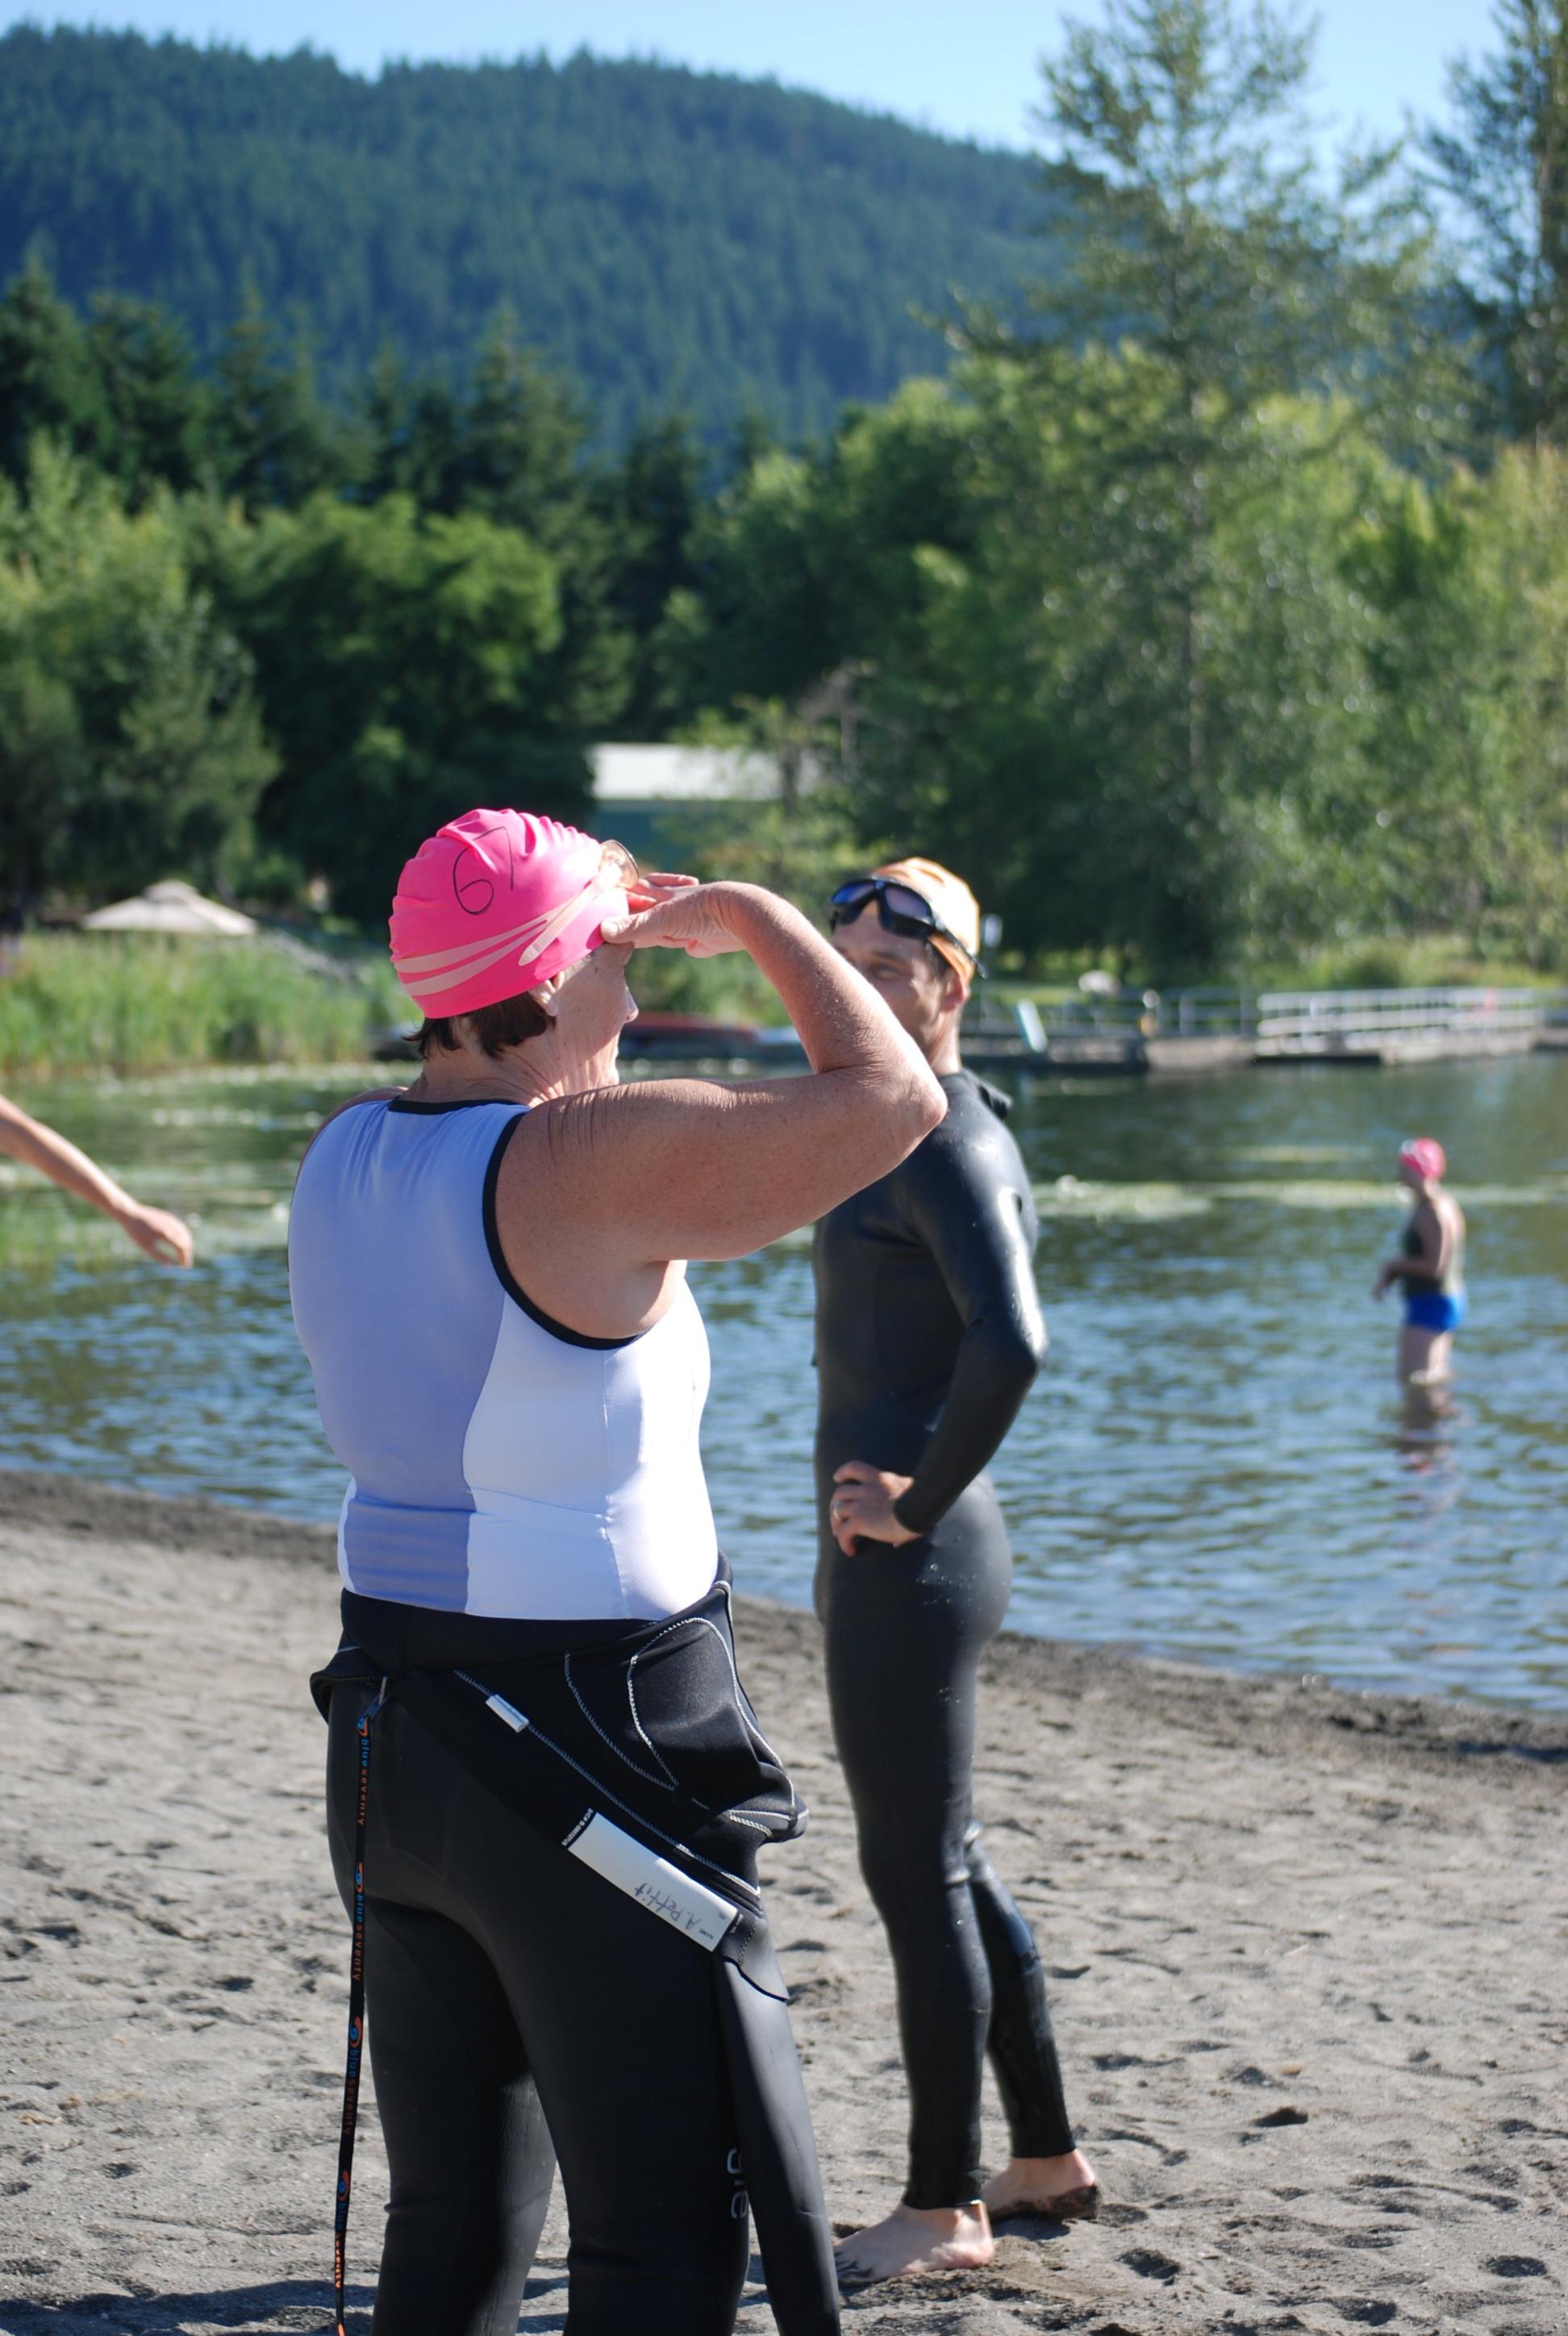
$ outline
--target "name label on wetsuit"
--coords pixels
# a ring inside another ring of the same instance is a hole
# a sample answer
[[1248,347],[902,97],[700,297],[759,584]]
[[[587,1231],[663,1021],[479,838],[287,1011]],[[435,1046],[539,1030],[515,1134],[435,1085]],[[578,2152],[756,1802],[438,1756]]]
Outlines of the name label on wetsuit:
[[726,1899],[692,1879],[598,1813],[568,1844],[572,1854],[648,1911],[711,1951],[716,1949],[735,1920],[737,1909]]

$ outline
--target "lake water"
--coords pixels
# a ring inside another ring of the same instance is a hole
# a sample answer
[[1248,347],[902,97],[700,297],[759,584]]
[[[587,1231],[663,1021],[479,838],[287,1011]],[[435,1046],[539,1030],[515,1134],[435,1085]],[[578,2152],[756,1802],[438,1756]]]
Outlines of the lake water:
[[[1388,1072],[1289,1069],[1195,1081],[1027,1083],[1013,1119],[1041,1198],[1038,1278],[1053,1337],[1052,1364],[1032,1394],[996,1468],[1018,1550],[1014,1627],[1258,1669],[1319,1673],[1347,1686],[1465,1694],[1548,1708],[1568,1705],[1568,1060],[1543,1058]],[[130,1183],[197,1221],[201,1262],[185,1278],[146,1268],[104,1222],[0,1161],[0,1461],[243,1500],[322,1520],[335,1514],[343,1480],[322,1439],[287,1309],[284,1248],[292,1168],[313,1124],[363,1074],[225,1074],[11,1090]],[[742,1588],[804,1601],[810,1580],[811,1287],[805,1236],[742,1261],[693,1269],[715,1355],[705,1445],[721,1533]],[[1451,1397],[1439,1408],[1400,1397],[1392,1376],[1397,1301],[1372,1304],[1369,1284],[1401,1222],[1389,1163],[1404,1134],[1440,1134],[1470,1221],[1471,1307]]]

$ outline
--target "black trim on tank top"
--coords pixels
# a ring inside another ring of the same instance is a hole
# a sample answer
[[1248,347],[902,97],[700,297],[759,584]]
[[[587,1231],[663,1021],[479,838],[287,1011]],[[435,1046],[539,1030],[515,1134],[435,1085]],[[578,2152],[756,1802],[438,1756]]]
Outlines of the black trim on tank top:
[[506,1099],[476,1097],[443,1102],[410,1098],[401,1094],[392,1095],[387,1106],[390,1111],[419,1114],[434,1115],[472,1108],[491,1106],[511,1107]]
[[500,1133],[488,1164],[483,1185],[482,1217],[485,1240],[494,1270],[505,1292],[541,1328],[561,1341],[580,1348],[608,1351],[627,1348],[648,1333],[640,1331],[623,1338],[599,1338],[581,1333],[560,1322],[532,1301],[515,1279],[505,1258],[499,1234],[495,1202],[500,1169],[508,1144],[526,1113],[521,1110]]

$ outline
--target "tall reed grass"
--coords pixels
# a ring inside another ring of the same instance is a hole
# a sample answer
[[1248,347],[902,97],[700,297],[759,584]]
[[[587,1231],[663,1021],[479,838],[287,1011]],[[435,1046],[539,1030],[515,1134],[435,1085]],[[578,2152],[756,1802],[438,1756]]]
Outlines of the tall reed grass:
[[364,1058],[370,1042],[390,1025],[407,1019],[409,1010],[385,963],[371,955],[321,972],[268,939],[213,941],[148,935],[29,934],[0,960],[0,1071],[39,1075],[98,1070],[123,1073],[217,1064],[332,1062]]

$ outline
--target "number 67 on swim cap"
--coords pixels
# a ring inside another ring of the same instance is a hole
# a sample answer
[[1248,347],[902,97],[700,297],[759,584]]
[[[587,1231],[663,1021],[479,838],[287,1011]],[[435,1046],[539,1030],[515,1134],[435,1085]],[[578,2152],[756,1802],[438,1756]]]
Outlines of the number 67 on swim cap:
[[638,879],[635,861],[623,848],[540,814],[477,808],[442,826],[404,866],[390,918],[391,956],[399,981],[415,1004],[430,1017],[472,1013],[537,987],[579,962],[599,945],[603,923],[628,914],[628,893]]

